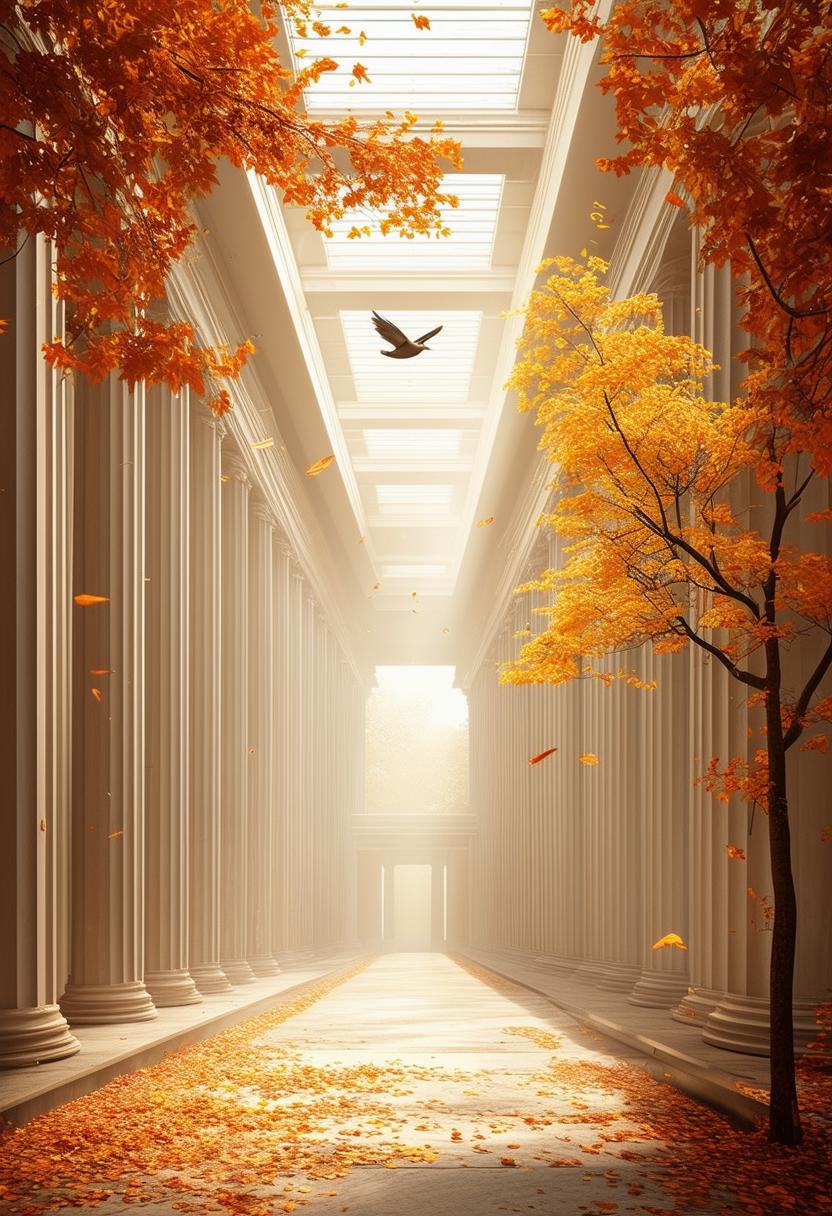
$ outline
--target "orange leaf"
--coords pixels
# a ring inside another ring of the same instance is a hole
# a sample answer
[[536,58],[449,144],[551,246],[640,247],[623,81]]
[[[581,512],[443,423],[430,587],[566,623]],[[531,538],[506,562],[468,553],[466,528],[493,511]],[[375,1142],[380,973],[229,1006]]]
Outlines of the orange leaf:
[[430,21],[426,16],[414,14],[410,15],[417,29],[430,29]]
[[687,947],[679,935],[675,933],[666,934],[653,944],[652,949],[656,950],[667,947],[675,947],[682,950],[687,950]]
[[74,602],[80,606],[90,606],[109,602],[110,597],[84,593],[74,595]]
[[494,522],[494,516],[489,516],[477,521],[476,527],[481,528],[489,525]]
[[124,835],[124,829],[118,830],[108,834],[108,839],[114,839],[120,837]]
[[360,63],[356,63],[352,70],[353,77],[360,83],[366,82],[371,83],[366,67]]
[[550,747],[528,760],[529,765],[535,765],[537,764],[550,755],[558,750],[557,747]]
[[94,676],[105,676],[114,673],[113,669],[105,668],[90,668],[88,673]]
[[306,471],[306,475],[311,477],[318,475],[329,467],[336,459],[334,455],[329,455],[312,464]]
[[730,844],[726,844],[725,847],[730,859],[735,860],[746,860],[746,855],[740,847]]
[[599,763],[598,756],[593,753],[584,753],[579,758],[581,763],[587,766],[594,766]]
[[101,702],[103,698],[102,690],[96,687],[92,687],[90,690],[92,695],[96,700],[96,701]]
[[513,1158],[509,1157],[500,1157],[500,1165],[504,1167],[516,1167],[516,1162]]
[[666,201],[673,206],[684,208],[686,205],[684,199],[676,193],[671,191],[666,194]]

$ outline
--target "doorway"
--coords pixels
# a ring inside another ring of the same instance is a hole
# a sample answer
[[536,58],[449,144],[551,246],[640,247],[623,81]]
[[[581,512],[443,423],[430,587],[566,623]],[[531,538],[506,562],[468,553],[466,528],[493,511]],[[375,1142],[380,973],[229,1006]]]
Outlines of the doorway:
[[427,951],[431,949],[432,879],[432,866],[425,864],[403,864],[394,866],[394,881],[393,902],[394,924],[393,942],[396,950],[405,951]]

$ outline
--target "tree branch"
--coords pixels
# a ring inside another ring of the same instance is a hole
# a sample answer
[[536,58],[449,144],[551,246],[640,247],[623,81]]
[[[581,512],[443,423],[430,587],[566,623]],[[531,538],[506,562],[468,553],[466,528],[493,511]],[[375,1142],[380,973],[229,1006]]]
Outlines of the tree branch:
[[784,736],[784,745],[787,750],[794,744],[803,732],[804,728],[802,721],[803,716],[809,707],[812,698],[820,683],[832,664],[832,640],[827,648],[805,686],[795,705],[791,723]]

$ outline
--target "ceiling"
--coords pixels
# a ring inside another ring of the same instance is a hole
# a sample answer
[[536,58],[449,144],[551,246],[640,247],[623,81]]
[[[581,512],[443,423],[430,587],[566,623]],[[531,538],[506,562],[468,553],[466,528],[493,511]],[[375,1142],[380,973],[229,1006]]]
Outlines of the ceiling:
[[[351,109],[361,118],[391,110],[415,110],[425,131],[441,116],[446,133],[462,142],[464,166],[444,183],[460,200],[448,217],[448,238],[381,236],[374,215],[351,216],[327,238],[260,181],[224,170],[217,190],[201,209],[218,273],[235,307],[240,337],[255,336],[254,372],[269,403],[264,432],[275,431],[302,481],[303,510],[313,515],[324,539],[319,557],[364,663],[466,663],[471,655],[471,631],[483,628],[514,554],[545,499],[533,426],[504,391],[523,319],[519,316],[543,255],[576,252],[589,240],[600,253],[611,247],[609,234],[593,231],[588,218],[600,187],[594,159],[613,150],[609,104],[592,85],[594,49],[550,35],[532,7],[521,0],[442,0],[428,4],[376,3],[322,7],[322,21],[351,29],[351,35],[306,42],[286,33],[282,54],[330,54],[343,66],[308,92],[306,104],[316,117]],[[370,318],[374,308],[413,337],[442,324],[428,351],[409,361],[387,360]],[[625,195],[619,182],[602,183],[610,217],[623,212]],[[302,477],[306,467],[331,452],[336,463],[315,479]],[[351,83],[350,68],[360,60],[372,83]],[[370,227],[370,236],[350,240],[353,223]],[[417,30],[410,14],[428,15],[430,30]]]

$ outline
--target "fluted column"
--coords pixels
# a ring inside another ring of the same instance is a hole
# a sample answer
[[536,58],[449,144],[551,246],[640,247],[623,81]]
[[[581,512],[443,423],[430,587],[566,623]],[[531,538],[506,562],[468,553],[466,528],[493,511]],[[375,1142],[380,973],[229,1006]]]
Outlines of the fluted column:
[[272,641],[274,661],[273,722],[273,793],[272,874],[273,888],[272,909],[271,954],[277,960],[286,950],[287,916],[287,885],[285,880],[286,824],[289,790],[288,722],[294,711],[289,688],[289,619],[290,551],[287,539],[276,528],[273,533],[273,588]]
[[51,294],[50,248],[38,236],[25,244],[15,260],[0,268],[0,314],[8,323],[8,332],[0,338],[0,414],[4,426],[0,448],[0,556],[7,586],[0,600],[0,669],[3,673],[3,695],[0,699],[0,805],[3,809],[4,838],[0,856],[0,921],[5,946],[0,953],[0,1067],[22,1067],[70,1056],[80,1048],[56,1003],[63,970],[62,923],[68,820],[69,635],[71,591],[68,561],[71,518],[71,443],[72,397],[69,385],[46,368],[40,346],[60,333],[60,315]]
[[106,597],[106,602],[74,607],[73,664],[73,821],[72,952],[70,978],[60,1006],[71,1023],[99,1023],[144,1020],[155,1016],[155,1008],[143,981],[144,954],[145,708],[144,518],[145,400],[142,386],[132,391],[113,377],[96,387],[79,380],[76,398],[76,511],[74,535],[74,594]]
[[223,452],[222,531],[222,615],[221,786],[221,838],[220,925],[221,967],[233,984],[253,982],[254,975],[247,961],[248,843],[248,627],[248,523],[250,484],[244,465],[239,457]]
[[204,410],[193,410],[191,417],[191,537],[189,565],[191,580],[191,624],[189,776],[190,780],[189,861],[189,971],[198,990],[203,993],[227,991],[232,986],[220,966],[220,865],[221,659],[221,460],[222,424]]
[[275,684],[273,534],[273,521],[264,503],[255,500],[250,518],[249,549],[250,596],[249,600],[248,779],[248,862],[247,955],[250,967],[256,976],[274,976],[281,970],[271,952],[277,875],[274,870],[274,718]]
[[146,601],[147,647],[145,725],[147,756],[145,943],[145,984],[157,1007],[191,1004],[202,1000],[188,969],[189,696],[190,628],[189,565],[190,517],[190,408],[187,388],[177,398],[165,387],[147,392],[147,520]]

